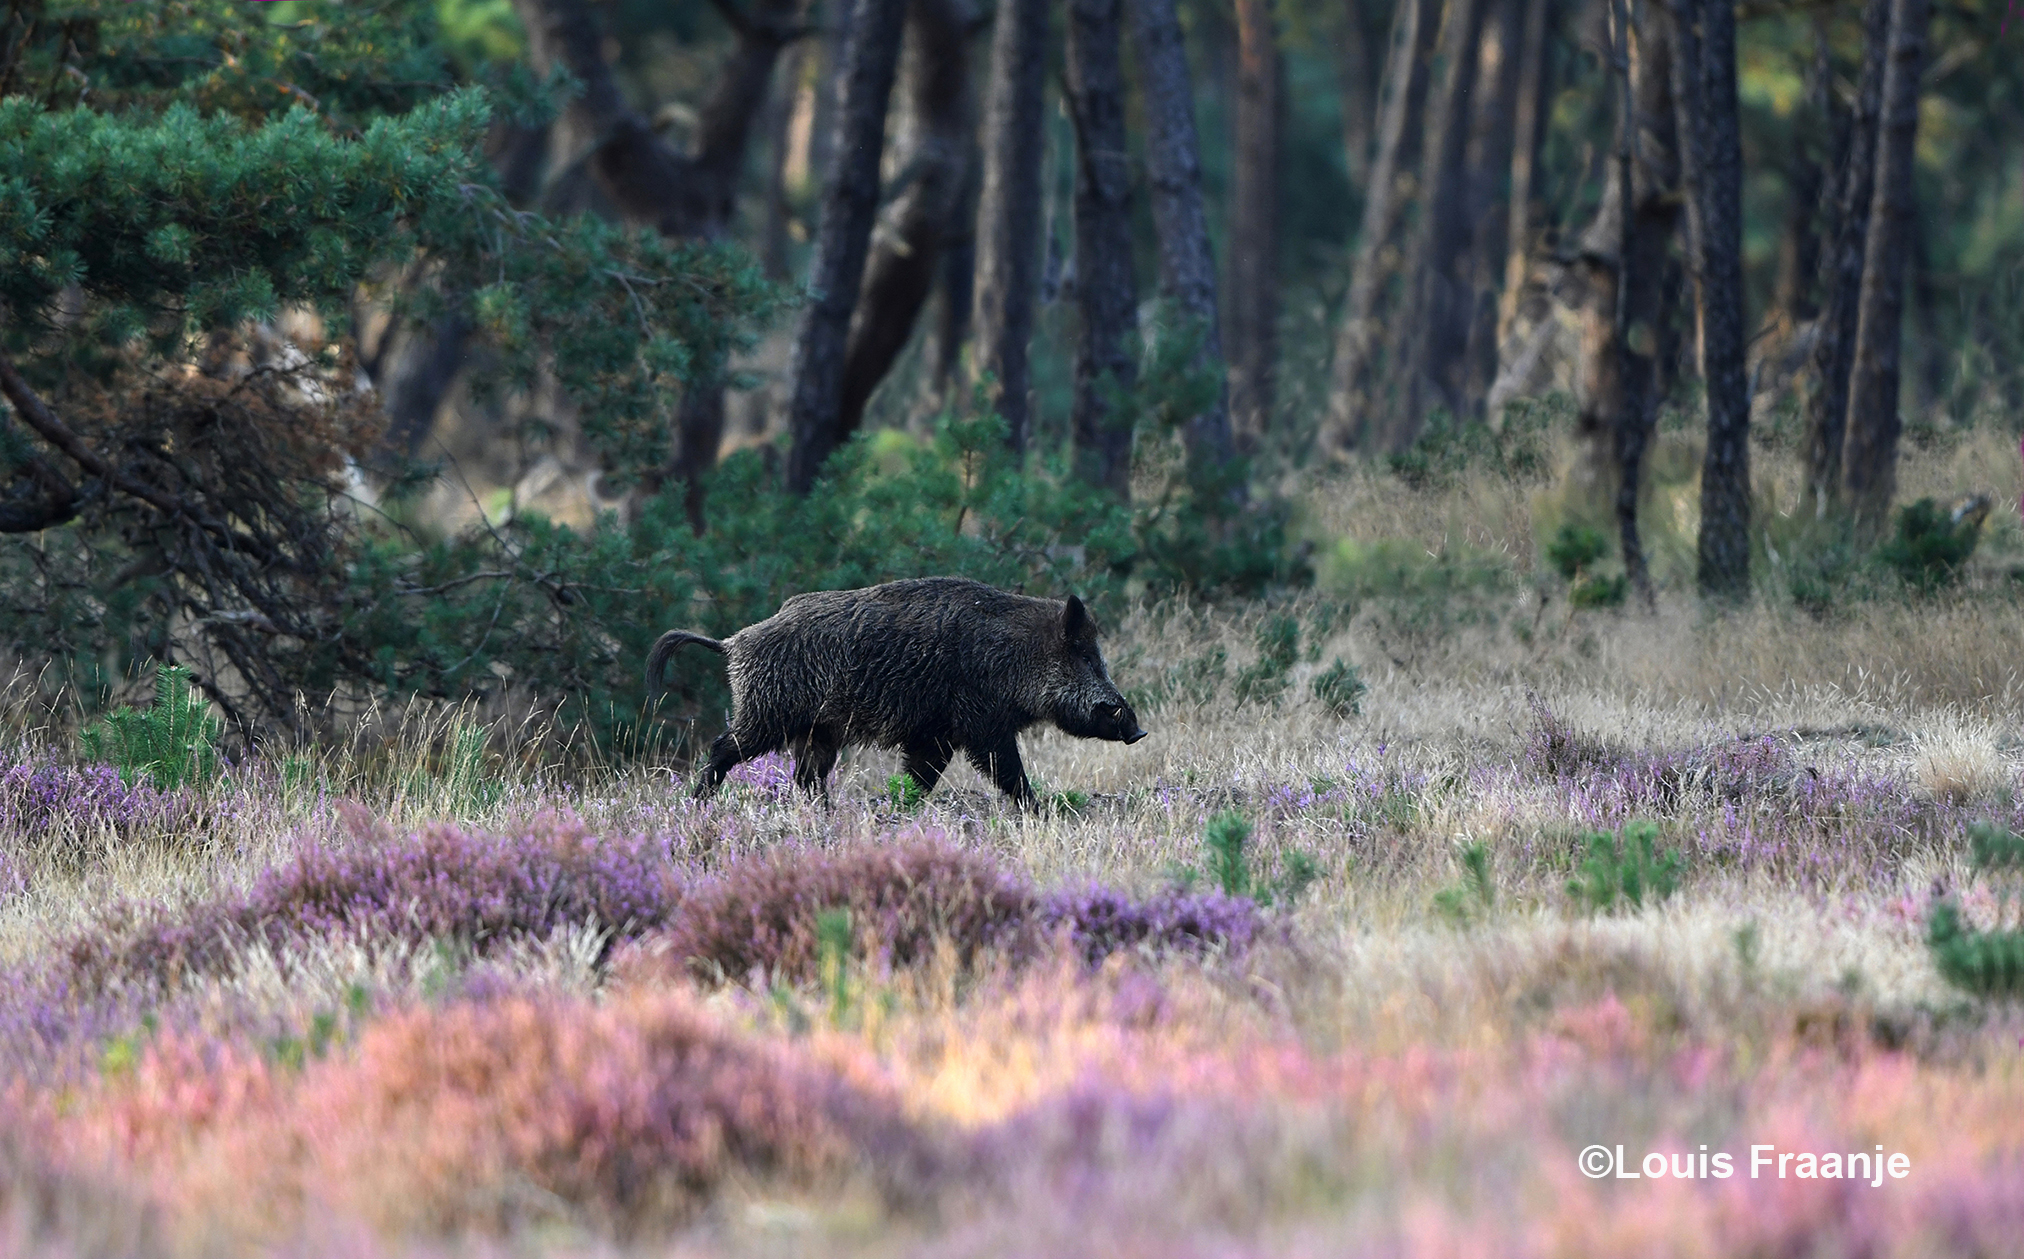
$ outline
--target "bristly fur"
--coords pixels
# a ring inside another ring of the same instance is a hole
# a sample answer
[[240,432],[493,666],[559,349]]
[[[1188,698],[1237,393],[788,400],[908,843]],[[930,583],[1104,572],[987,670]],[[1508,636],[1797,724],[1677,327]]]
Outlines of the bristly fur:
[[1099,630],[1079,599],[1053,600],[1012,594],[963,578],[924,578],[852,590],[800,594],[787,599],[774,616],[720,641],[687,631],[669,631],[648,655],[649,686],[658,689],[667,659],[682,645],[698,644],[726,654],[733,706],[730,730],[718,738],[694,789],[697,796],[712,794],[735,764],[786,747],[796,757],[796,783],[805,789],[822,788],[843,746],[866,744],[903,750],[906,770],[928,792],[958,750],[1017,802],[1034,799],[1016,747],[1018,733],[1045,720],[1076,736],[1132,742],[1143,736],[1134,713],[1110,679],[1097,642]]

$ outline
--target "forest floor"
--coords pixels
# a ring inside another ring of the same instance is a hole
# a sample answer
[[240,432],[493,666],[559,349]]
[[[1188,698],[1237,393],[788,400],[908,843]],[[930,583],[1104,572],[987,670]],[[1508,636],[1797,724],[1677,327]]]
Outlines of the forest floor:
[[[1882,597],[1809,615],[1776,592],[1725,616],[1667,594],[1656,611],[1575,611],[1534,565],[1552,501],[1483,480],[1417,493],[1374,475],[1334,484],[1310,509],[1320,585],[1290,603],[1140,609],[1112,628],[1105,650],[1152,736],[1131,748],[1040,733],[1024,741],[1046,808],[1017,813],[964,766],[921,804],[894,798],[892,755],[849,753],[824,804],[796,795],[777,759],[744,766],[715,801],[693,804],[672,769],[545,766],[540,749],[455,712],[408,712],[346,744],[248,760],[202,791],[130,789],[18,710],[0,797],[0,1249],[23,1254],[1340,1255],[1992,1255],[2024,1252],[2024,1019],[1947,986],[1925,940],[1938,899],[1986,926],[2015,911],[1967,859],[1971,824],[2024,828],[2024,618],[2009,557],[2024,547],[2007,504],[1960,588],[1935,598]],[[1975,485],[1972,450],[1908,465],[1907,485],[2016,494],[2015,482]],[[1321,686],[1338,659],[1358,666],[1362,694]]]

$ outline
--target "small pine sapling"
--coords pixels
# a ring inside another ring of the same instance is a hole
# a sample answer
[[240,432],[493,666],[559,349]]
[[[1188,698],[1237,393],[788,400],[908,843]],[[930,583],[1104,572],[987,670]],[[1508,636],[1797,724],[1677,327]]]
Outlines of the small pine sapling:
[[820,973],[823,986],[829,998],[831,1017],[834,1024],[841,1026],[846,1018],[850,1004],[848,965],[852,950],[851,914],[847,908],[837,907],[819,912],[816,921]]
[[157,669],[155,703],[147,709],[124,707],[85,728],[81,737],[85,755],[94,761],[113,765],[130,785],[143,776],[163,791],[175,791],[186,785],[207,786],[218,776],[219,760],[216,748],[223,727],[206,702],[192,692],[192,673],[180,666],[168,665]]
[[1586,855],[1577,877],[1568,881],[1568,894],[1591,913],[1609,914],[1622,902],[1634,910],[1642,908],[1648,896],[1654,905],[1676,893],[1685,861],[1678,851],[1657,848],[1658,828],[1651,823],[1633,822],[1626,827],[1621,839],[1606,831],[1586,835]]
[[1495,907],[1496,887],[1487,844],[1480,841],[1472,841],[1461,848],[1457,856],[1463,868],[1463,879],[1457,884],[1437,892],[1433,899],[1434,909],[1454,927],[1465,927],[1488,917]]
[[[1249,898],[1260,907],[1268,907],[1278,902],[1290,907],[1322,876],[1320,866],[1310,854],[1296,849],[1281,854],[1277,878],[1253,869],[1248,847],[1253,827],[1241,814],[1233,810],[1220,813],[1209,819],[1204,840],[1209,851],[1207,875],[1226,896]],[[1169,874],[1183,892],[1190,891],[1202,874],[1190,866],[1177,866]]]

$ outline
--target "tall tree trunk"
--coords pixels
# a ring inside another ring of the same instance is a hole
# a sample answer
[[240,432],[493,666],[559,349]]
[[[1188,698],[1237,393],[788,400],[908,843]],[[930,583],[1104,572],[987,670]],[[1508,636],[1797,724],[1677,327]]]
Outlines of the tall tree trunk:
[[1197,327],[1202,339],[1199,364],[1215,373],[1219,386],[1216,400],[1205,412],[1188,420],[1184,437],[1190,463],[1203,467],[1225,464],[1234,456],[1217,305],[1216,268],[1209,241],[1202,195],[1199,148],[1186,52],[1173,0],[1127,0],[1126,6],[1147,118],[1146,171],[1158,248],[1161,295],[1174,314]]
[[1364,396],[1378,335],[1380,306],[1394,267],[1390,256],[1410,198],[1410,181],[1418,163],[1422,115],[1442,0],[1398,0],[1386,63],[1374,157],[1366,192],[1350,286],[1333,350],[1329,416],[1320,440],[1333,453],[1345,452],[1360,442],[1367,419]]
[[804,310],[794,349],[789,423],[792,437],[787,484],[797,493],[806,493],[840,439],[845,353],[878,207],[887,106],[898,63],[907,0],[854,0],[840,61],[830,166],[825,173],[821,215],[811,268],[812,298]]
[[1673,102],[1672,49],[1663,24],[1647,9],[1644,22],[1632,24],[1626,0],[1609,0],[1607,12],[1618,119],[1614,158],[1604,202],[1583,244],[1593,287],[1584,316],[1588,387],[1581,418],[1582,429],[1610,452],[1605,483],[1614,482],[1614,505],[1625,572],[1648,607],[1653,596],[1636,511],[1655,415],[1658,336],[1667,249],[1677,231],[1679,160]]
[[1074,230],[1074,285],[1081,321],[1076,361],[1072,422],[1078,474],[1122,498],[1130,494],[1132,436],[1129,413],[1121,413],[1114,403],[1135,385],[1138,346],[1137,293],[1133,269],[1131,221],[1131,179],[1124,115],[1126,97],[1120,56],[1122,0],[1068,0],[1066,89],[1075,131]]
[[911,0],[906,26],[909,35],[901,80],[904,121],[896,140],[902,188],[882,211],[883,224],[874,238],[849,336],[835,439],[839,445],[859,428],[866,405],[911,337],[921,311],[933,289],[945,243],[956,234],[974,136],[967,41],[969,22],[962,0]]
[[1283,110],[1284,69],[1270,0],[1237,0],[1238,64],[1232,147],[1234,172],[1230,205],[1228,257],[1229,288],[1227,321],[1231,392],[1231,419],[1241,447],[1253,448],[1268,428],[1274,396],[1273,374],[1277,350],[1280,127]]
[[1477,422],[1484,418],[1484,401],[1497,373],[1500,284],[1506,272],[1513,189],[1506,184],[1506,173],[1514,172],[1514,153],[1519,142],[1520,100],[1522,94],[1528,0],[1494,0],[1481,43],[1481,62],[1465,163],[1467,194],[1466,224],[1473,235],[1464,265],[1456,270],[1463,280],[1467,307],[1455,311],[1464,352],[1452,372],[1460,399],[1456,418]]
[[1690,269],[1694,283],[1701,371],[1706,390],[1707,438],[1702,477],[1697,576],[1702,593],[1733,598],[1747,594],[1749,581],[1749,410],[1741,260],[1741,199],[1742,165],[1737,93],[1734,10],[1730,0],[1674,0],[1676,102],[1692,244]]
[[1346,171],[1351,187],[1364,187],[1369,165],[1377,96],[1376,88],[1383,72],[1374,55],[1376,42],[1367,30],[1364,15],[1364,0],[1343,0],[1341,38],[1337,44],[1337,69],[1339,81]]
[[789,227],[792,211],[788,182],[792,126],[802,87],[803,71],[813,46],[805,42],[787,55],[768,102],[765,124],[768,141],[766,194],[760,251],[762,264],[769,279],[782,283],[789,278]]
[[1536,178],[1552,87],[1547,44],[1553,0],[1526,0],[1517,96],[1514,108],[1514,144],[1512,152],[1503,291],[1499,302],[1497,344],[1502,347],[1510,338],[1527,285],[1537,223],[1536,213],[1542,200]]
[[1781,237],[1773,302],[1782,337],[1819,315],[1815,286],[1822,258],[1818,228],[1826,171],[1818,155],[1829,127],[1831,75],[1823,17],[1815,17],[1815,56],[1806,76],[1805,98],[1786,171],[1790,198],[1785,227]]
[[1854,359],[1862,275],[1875,181],[1875,164],[1892,0],[1866,0],[1864,11],[1864,60],[1839,183],[1833,243],[1825,263],[1827,300],[1814,350],[1814,387],[1807,401],[1807,481],[1817,518],[1840,500],[1851,365]]
[[1843,485],[1859,523],[1872,534],[1882,527],[1894,492],[1899,427],[1900,360],[1905,266],[1914,228],[1913,165],[1918,110],[1930,10],[1928,0],[1893,0],[1876,160],[1875,185],[1862,270],[1855,355],[1851,366]]
[[1042,122],[1049,19],[1047,0],[1001,0],[992,40],[990,77],[985,111],[983,175],[977,222],[977,276],[971,320],[974,334],[973,373],[977,380],[991,380],[989,401],[1005,421],[1013,450],[1024,452],[1029,439],[1029,354],[1038,282],[1045,128]]
[[981,187],[981,153],[972,135],[964,146],[962,184],[946,228],[941,254],[932,373],[933,392],[938,409],[953,405],[963,362],[963,352],[970,339],[975,294],[978,247],[976,226]]
[[[801,35],[802,0],[759,0],[748,13],[723,6],[737,41],[700,116],[693,153],[681,154],[656,136],[649,121],[625,101],[603,51],[603,35],[585,0],[514,0],[537,72],[564,67],[584,85],[564,112],[564,122],[593,145],[585,164],[600,192],[626,221],[650,225],[671,238],[719,239],[729,231],[754,119],[763,114],[773,70],[782,50]],[[716,463],[723,433],[725,379],[719,372],[707,370],[684,384],[669,460],[648,483],[653,490],[669,476],[685,482],[685,504],[692,526],[700,532],[705,524],[701,477]]]

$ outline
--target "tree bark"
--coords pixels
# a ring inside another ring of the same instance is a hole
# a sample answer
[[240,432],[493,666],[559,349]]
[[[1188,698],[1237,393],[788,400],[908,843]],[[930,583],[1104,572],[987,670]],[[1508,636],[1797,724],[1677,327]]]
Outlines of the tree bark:
[[805,42],[789,53],[768,101],[765,128],[768,140],[766,193],[760,252],[761,261],[768,278],[778,283],[789,280],[789,225],[792,215],[788,175],[793,117],[801,90],[801,81],[812,46]]
[[1463,355],[1453,372],[1461,399],[1456,418],[1478,423],[1484,419],[1484,401],[1497,372],[1500,319],[1500,284],[1505,275],[1515,185],[1506,182],[1506,172],[1515,173],[1515,153],[1519,143],[1528,11],[1536,6],[1528,0],[1495,0],[1486,26],[1465,166],[1468,198],[1467,223],[1473,234],[1463,274],[1468,307],[1456,313],[1467,320],[1457,328],[1463,339]]
[[1582,308],[1580,433],[1589,446],[1600,483],[1610,487],[1626,575],[1649,607],[1651,587],[1638,524],[1638,498],[1655,415],[1657,326],[1661,315],[1667,250],[1676,233],[1679,214],[1678,166],[1671,79],[1672,50],[1659,21],[1631,25],[1625,0],[1608,0],[1606,11],[1610,48],[1607,60],[1618,120],[1603,202],[1581,240],[1579,268],[1589,282]]
[[[653,133],[651,122],[625,101],[602,49],[603,33],[585,0],[514,0],[538,73],[561,65],[583,83],[583,90],[563,112],[571,130],[591,143],[586,165],[598,189],[623,218],[676,238],[721,239],[729,230],[754,120],[764,113],[773,70],[782,50],[802,35],[802,0],[758,0],[749,13],[719,5],[738,38],[701,112],[693,154],[679,153]],[[705,525],[701,477],[716,464],[723,432],[725,379],[719,374],[704,374],[684,383],[670,457],[648,488],[669,477],[683,480],[688,518],[699,533]]]
[[1001,0],[992,40],[990,77],[986,103],[982,191],[978,209],[976,280],[971,319],[974,341],[973,378],[990,381],[989,400],[1006,424],[1012,449],[1023,452],[1029,440],[1029,349],[1032,336],[1039,268],[1044,140],[1043,109],[1049,18],[1047,0]]
[[1508,341],[1519,312],[1530,271],[1539,198],[1536,177],[1552,88],[1547,41],[1553,0],[1526,0],[1517,96],[1514,108],[1514,139],[1507,221],[1504,285],[1499,303],[1497,341],[1500,347]]
[[1066,87],[1076,140],[1073,219],[1075,290],[1081,321],[1075,368],[1072,423],[1078,475],[1120,497],[1129,497],[1132,447],[1131,416],[1115,404],[1135,386],[1138,345],[1137,294],[1132,255],[1131,176],[1124,115],[1126,99],[1120,52],[1121,0],[1068,0]]
[[1875,164],[1892,0],[1867,0],[1864,10],[1864,61],[1839,184],[1834,239],[1826,265],[1827,302],[1813,352],[1814,388],[1808,398],[1807,479],[1817,518],[1840,500],[1851,365],[1854,359],[1863,267],[1875,181]]
[[1146,172],[1158,249],[1161,295],[1174,314],[1200,330],[1200,366],[1215,372],[1219,385],[1216,403],[1187,422],[1184,440],[1191,466],[1225,465],[1234,455],[1217,304],[1216,273],[1203,206],[1199,149],[1189,71],[1174,0],[1126,0],[1134,51],[1147,118]]
[[1468,248],[1472,237],[1466,163],[1471,100],[1474,95],[1487,0],[1450,0],[1445,9],[1436,59],[1443,71],[1426,105],[1426,139],[1418,183],[1423,207],[1412,235],[1405,272],[1409,295],[1403,318],[1394,322],[1391,341],[1395,347],[1388,398],[1376,400],[1378,446],[1389,451],[1406,448],[1418,437],[1428,412],[1437,408],[1458,417],[1462,403],[1452,372],[1465,353],[1469,315],[1474,307],[1464,292]]
[[1337,68],[1339,77],[1346,172],[1351,186],[1357,188],[1364,186],[1369,164],[1377,97],[1376,87],[1383,71],[1373,56],[1375,41],[1366,29],[1363,0],[1343,0],[1342,36],[1338,44]]
[[961,233],[959,223],[974,133],[968,67],[968,15],[959,0],[910,0],[901,82],[902,124],[895,143],[899,156],[898,192],[885,207],[874,236],[849,336],[835,440],[839,445],[860,427],[865,407],[908,342],[935,284],[945,245]]
[[1229,290],[1228,331],[1231,420],[1240,446],[1252,450],[1269,427],[1274,395],[1273,373],[1277,354],[1280,130],[1283,111],[1284,69],[1270,0],[1236,0],[1238,63],[1233,132],[1233,179],[1230,204],[1228,258]]
[[1892,0],[1890,35],[1877,146],[1875,184],[1862,269],[1855,354],[1850,373],[1844,488],[1859,524],[1872,535],[1882,527],[1895,491],[1896,454],[1901,422],[1899,410],[1900,360],[1906,258],[1914,228],[1913,159],[1930,8],[1927,0]]
[[944,409],[956,401],[954,395],[963,366],[963,352],[970,339],[977,275],[977,212],[981,189],[981,153],[973,135],[965,137],[962,155],[962,181],[946,227],[941,251],[932,370],[932,388],[936,409]]
[[1815,287],[1821,263],[1821,244],[1818,230],[1820,201],[1825,185],[1825,169],[1817,154],[1828,127],[1831,71],[1823,19],[1815,19],[1815,56],[1806,78],[1805,102],[1786,170],[1790,200],[1779,251],[1777,278],[1774,289],[1774,308],[1782,337],[1817,317],[1819,311]]
[[1692,246],[1690,268],[1694,284],[1701,371],[1706,392],[1707,438],[1702,474],[1697,580],[1703,594],[1735,598],[1749,592],[1749,410],[1741,258],[1741,203],[1742,163],[1737,91],[1734,10],[1730,0],[1673,0],[1676,104]]
[[789,487],[805,494],[839,441],[846,348],[877,214],[887,105],[897,68],[906,0],[855,0],[840,60],[830,168],[825,173],[821,216],[811,269],[811,296],[798,329],[791,375]]
[[1323,447],[1333,453],[1344,453],[1360,442],[1367,419],[1363,398],[1376,342],[1381,301],[1395,265],[1391,260],[1395,238],[1411,196],[1411,173],[1418,165],[1421,129],[1411,124],[1421,120],[1442,0],[1398,0],[1386,63],[1374,157],[1364,202],[1351,283],[1333,352],[1329,416],[1320,436]]

